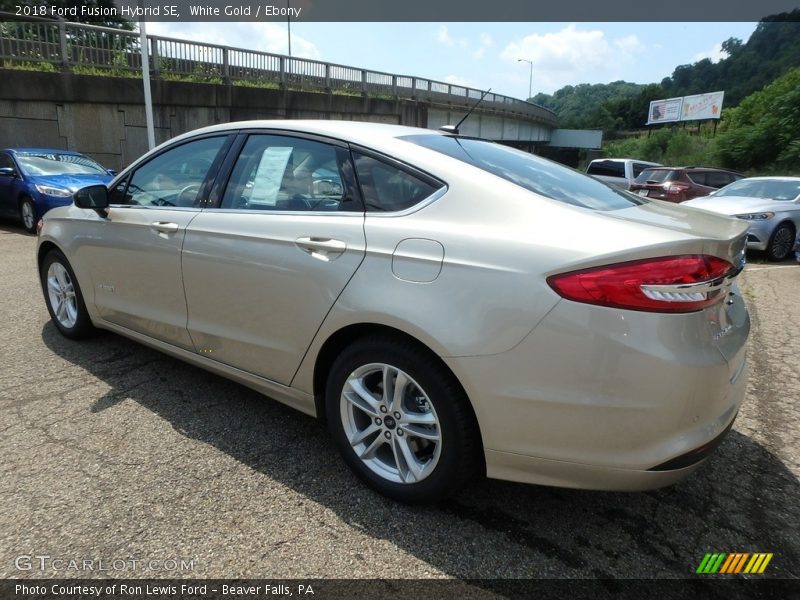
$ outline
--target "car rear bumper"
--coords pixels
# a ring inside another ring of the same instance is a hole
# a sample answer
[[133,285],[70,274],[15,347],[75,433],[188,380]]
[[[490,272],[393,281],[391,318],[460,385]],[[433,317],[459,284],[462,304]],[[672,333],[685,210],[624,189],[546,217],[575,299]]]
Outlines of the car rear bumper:
[[720,309],[680,315],[659,315],[630,311],[619,311],[562,301],[524,341],[507,353],[490,356],[446,359],[472,399],[481,428],[489,477],[540,484],[591,489],[632,490],[655,488],[676,482],[699,466],[731,425],[744,398],[747,375],[744,346],[750,324],[746,316],[731,328],[717,322]]

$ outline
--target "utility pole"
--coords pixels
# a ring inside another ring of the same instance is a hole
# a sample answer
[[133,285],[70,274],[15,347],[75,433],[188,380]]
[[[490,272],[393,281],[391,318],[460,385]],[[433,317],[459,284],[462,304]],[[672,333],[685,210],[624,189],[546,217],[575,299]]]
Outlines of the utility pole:
[[529,88],[528,101],[532,96],[532,73],[533,63],[531,60],[523,59],[518,59],[518,62],[524,62],[528,63],[530,67],[529,84]]
[[145,21],[140,19],[139,23],[140,33],[140,43],[142,67],[142,74],[144,93],[145,109],[148,143],[148,149],[152,150],[155,146],[153,111],[150,80],[148,44]]

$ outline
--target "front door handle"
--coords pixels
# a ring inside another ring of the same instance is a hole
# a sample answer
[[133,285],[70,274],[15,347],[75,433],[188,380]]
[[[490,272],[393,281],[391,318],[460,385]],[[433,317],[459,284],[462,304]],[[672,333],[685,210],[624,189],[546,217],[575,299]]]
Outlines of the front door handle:
[[343,254],[348,246],[344,241],[329,238],[313,237],[305,237],[296,239],[296,244],[299,248],[313,257],[325,261],[329,261],[334,260]]
[[169,222],[162,222],[153,222],[152,225],[153,228],[162,233],[174,233],[179,230],[179,226],[177,223]]

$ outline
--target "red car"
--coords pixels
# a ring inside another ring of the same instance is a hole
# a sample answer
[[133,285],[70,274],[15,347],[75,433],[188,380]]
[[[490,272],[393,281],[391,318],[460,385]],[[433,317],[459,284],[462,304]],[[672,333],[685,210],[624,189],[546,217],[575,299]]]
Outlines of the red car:
[[658,167],[648,168],[641,172],[630,186],[630,191],[641,196],[678,203],[697,197],[708,195],[717,190],[746,176],[740,173],[723,169],[704,167],[688,166],[686,167]]

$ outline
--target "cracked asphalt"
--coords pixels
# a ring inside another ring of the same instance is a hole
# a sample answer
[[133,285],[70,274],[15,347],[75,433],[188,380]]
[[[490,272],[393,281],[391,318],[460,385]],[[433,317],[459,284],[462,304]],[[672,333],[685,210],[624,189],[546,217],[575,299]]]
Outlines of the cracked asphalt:
[[751,369],[747,398],[732,432],[700,471],[674,487],[646,493],[587,492],[486,481],[477,483],[441,505],[405,508],[379,496],[362,486],[340,460],[323,424],[243,387],[107,332],[83,344],[65,340],[50,323],[37,281],[34,256],[35,240],[10,223],[0,223],[0,507],[0,578],[85,576],[93,573],[17,568],[19,555],[46,555],[60,559],[191,561],[191,568],[176,573],[145,570],[106,571],[105,576],[160,577],[376,578],[691,577],[706,551],[773,552],[767,577],[800,578],[800,267],[790,261],[781,265],[749,264],[740,281],[754,321],[749,353]]

